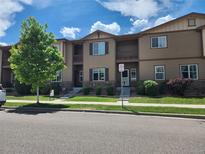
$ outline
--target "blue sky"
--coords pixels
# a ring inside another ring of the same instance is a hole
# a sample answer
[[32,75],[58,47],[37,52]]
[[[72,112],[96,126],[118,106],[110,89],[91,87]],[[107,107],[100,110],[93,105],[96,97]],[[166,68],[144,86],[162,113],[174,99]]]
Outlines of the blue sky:
[[48,23],[48,30],[54,33],[57,38],[78,39],[97,29],[103,30],[118,35],[138,32],[152,27],[186,14],[192,12],[205,13],[205,0],[0,0],[0,44],[13,44],[18,41],[21,22],[30,16],[34,16],[42,24]]

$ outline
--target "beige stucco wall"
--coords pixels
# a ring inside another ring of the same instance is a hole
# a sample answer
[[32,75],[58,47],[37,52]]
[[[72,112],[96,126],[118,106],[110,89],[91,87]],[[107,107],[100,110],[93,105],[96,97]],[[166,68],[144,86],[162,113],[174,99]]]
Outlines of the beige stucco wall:
[[64,55],[66,60],[65,63],[66,67],[63,71],[62,73],[62,77],[64,82],[68,81],[72,81],[73,79],[72,80],[73,75],[72,74],[72,70],[73,66],[71,65],[73,65],[72,60],[73,62],[73,57],[72,53],[73,55],[72,48],[73,50],[72,44],[68,42],[68,43],[65,44],[65,55]]
[[198,64],[199,72],[199,80],[205,80],[205,59],[201,58],[202,59],[186,59],[174,60],[170,60],[152,61],[140,61],[139,64],[139,70],[140,80],[144,80],[153,79],[154,81],[154,66],[157,65],[164,65],[166,70],[166,78],[167,80],[173,78],[180,77],[180,65],[185,64]]
[[202,31],[202,35],[203,47],[203,56],[205,56],[205,28],[204,27]]
[[[145,35],[139,38],[139,59],[154,59],[167,58],[194,57],[198,57],[202,56],[202,44],[201,33],[194,30],[192,31],[188,31],[176,32],[159,34],[151,35]],[[163,36],[166,35],[167,37],[167,42],[168,46],[167,48],[155,49],[151,48],[151,37],[154,36]]]
[[83,71],[84,81],[87,82],[89,81],[89,69],[100,67],[110,68],[109,69],[109,81],[115,81],[116,73],[115,75],[116,70],[115,65],[115,58],[116,54],[115,52],[116,48],[115,41],[112,39],[101,39],[101,41],[107,41],[109,44],[109,53],[105,55],[101,56],[95,56],[89,55],[89,44],[95,41],[99,41],[97,40],[92,40],[94,41],[88,40],[90,41],[85,41],[83,45]]

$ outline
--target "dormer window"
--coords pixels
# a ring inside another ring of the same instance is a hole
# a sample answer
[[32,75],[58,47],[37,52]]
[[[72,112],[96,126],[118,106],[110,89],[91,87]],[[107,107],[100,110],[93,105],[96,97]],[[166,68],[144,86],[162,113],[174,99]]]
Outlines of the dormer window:
[[196,26],[196,19],[188,19],[188,26],[191,27]]

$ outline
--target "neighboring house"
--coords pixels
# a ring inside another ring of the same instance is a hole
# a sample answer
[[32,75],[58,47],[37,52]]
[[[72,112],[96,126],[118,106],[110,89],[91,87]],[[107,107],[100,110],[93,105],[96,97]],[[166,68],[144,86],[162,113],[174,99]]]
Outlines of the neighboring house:
[[12,86],[14,82],[14,77],[9,65],[8,58],[10,57],[10,53],[9,51],[11,48],[11,46],[2,46],[4,47],[0,47],[0,60],[1,58],[0,66],[0,70],[1,74],[0,75],[1,83],[3,86],[4,87],[12,87]]
[[[147,30],[136,34],[131,34],[118,36],[104,32],[99,30],[94,32],[79,40],[70,41],[65,39],[59,39],[56,45],[62,53],[67,68],[61,72],[59,71],[57,75],[56,82],[61,82],[63,86],[69,89],[73,87],[85,86],[89,85],[90,86],[103,85],[111,84],[117,87],[121,85],[121,76],[118,70],[118,65],[121,63],[125,64],[125,70],[123,73],[122,78],[125,86],[135,87],[138,80],[148,80],[148,79],[160,81],[167,80],[178,77],[189,78],[195,80],[205,80],[205,14],[195,13],[191,13],[184,16]],[[1,80],[3,84],[4,66],[2,62],[2,76]],[[10,76],[10,82],[12,79]]]

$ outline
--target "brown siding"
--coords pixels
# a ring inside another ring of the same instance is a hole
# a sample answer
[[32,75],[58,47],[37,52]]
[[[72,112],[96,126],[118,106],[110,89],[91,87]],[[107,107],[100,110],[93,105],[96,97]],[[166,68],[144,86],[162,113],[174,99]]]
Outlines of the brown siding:
[[[168,24],[162,25],[160,26],[147,31],[147,33],[154,33],[165,32],[176,31],[187,30],[196,29],[198,27],[205,25],[205,19],[204,15],[203,17],[196,15],[191,15],[189,16],[184,18],[176,21],[174,21]],[[195,19],[196,21],[196,25],[194,26],[188,26],[188,19]]]
[[116,58],[119,59],[124,59],[122,58],[126,59],[133,58],[138,58],[138,40],[131,40],[127,41],[123,40],[125,41],[119,41],[115,44],[117,44],[116,47]]
[[[202,56],[202,47],[201,34],[200,32],[192,31],[185,31],[183,32],[176,32],[163,34],[149,35],[142,36],[139,40],[139,57],[141,60],[146,59],[152,59],[171,58],[177,58],[184,57],[182,58],[189,57],[198,57]],[[166,35],[167,37],[168,48],[156,49],[152,49],[150,43],[151,43],[150,38],[153,36],[162,36]]]
[[164,65],[166,70],[166,80],[173,78],[180,77],[180,65],[185,64],[198,64],[199,70],[199,80],[205,80],[205,68],[204,70],[205,63],[205,59],[181,59],[179,60],[173,60],[155,61],[141,61],[139,64],[139,68],[140,80],[146,80],[150,79],[154,80],[154,66],[157,65]]

